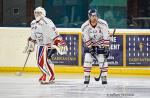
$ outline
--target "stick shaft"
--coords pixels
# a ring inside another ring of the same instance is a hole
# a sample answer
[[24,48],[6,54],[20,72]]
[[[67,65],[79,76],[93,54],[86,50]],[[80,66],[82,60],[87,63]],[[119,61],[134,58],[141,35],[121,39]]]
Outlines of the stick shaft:
[[[102,71],[101,69],[99,76],[94,78],[96,80],[94,81],[99,81],[102,73]],[[105,63],[107,60],[107,58],[105,58],[101,68],[103,68]],[[116,28],[114,28],[114,30],[112,34],[112,36],[113,38],[116,30]]]
[[[95,81],[99,81],[102,73],[102,71],[101,69],[99,76],[96,78],[95,76]],[[107,59],[105,58],[104,60],[101,68],[103,68],[105,63]]]
[[29,52],[26,59],[23,67],[21,72],[23,72],[27,62],[30,54],[30,52]]

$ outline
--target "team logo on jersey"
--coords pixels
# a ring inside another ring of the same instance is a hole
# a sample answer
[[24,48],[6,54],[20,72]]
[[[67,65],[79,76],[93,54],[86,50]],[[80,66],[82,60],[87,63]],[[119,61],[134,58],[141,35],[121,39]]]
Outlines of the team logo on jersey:
[[97,30],[93,29],[92,28],[89,32],[89,36],[91,39],[95,39],[97,35]]
[[36,31],[35,36],[38,40],[39,42],[43,41],[43,34],[38,32],[37,32]]

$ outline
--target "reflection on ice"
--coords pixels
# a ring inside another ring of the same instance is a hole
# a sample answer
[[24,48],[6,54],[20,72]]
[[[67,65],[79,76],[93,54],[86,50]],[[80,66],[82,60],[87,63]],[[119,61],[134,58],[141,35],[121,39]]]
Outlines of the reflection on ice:
[[91,83],[90,81],[89,87],[85,87],[85,85],[83,85],[83,81],[81,75],[79,77],[77,76],[71,75],[67,76],[56,76],[56,80],[55,84],[49,85],[41,85],[37,80],[38,75],[32,76],[23,76],[19,77],[13,76],[8,76],[0,75],[0,94],[1,98],[101,98],[99,97],[106,98],[150,98],[150,79],[149,77],[143,78],[145,77],[134,78],[136,77],[109,77],[108,80],[108,85],[101,85],[101,81],[97,82],[92,78],[91,79]]

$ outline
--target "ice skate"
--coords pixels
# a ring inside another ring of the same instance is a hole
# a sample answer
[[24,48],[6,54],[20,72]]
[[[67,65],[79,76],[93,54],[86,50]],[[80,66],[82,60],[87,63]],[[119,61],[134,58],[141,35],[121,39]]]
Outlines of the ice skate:
[[48,80],[48,77],[46,77],[46,74],[41,81],[41,84],[54,84],[55,82],[55,78],[51,79]]
[[45,74],[40,82],[42,84],[49,84],[49,81],[45,81],[48,79],[45,78],[47,78],[46,74]]
[[55,82],[55,78],[54,78],[50,80],[49,79],[49,84],[54,84]]
[[85,87],[88,87],[90,80],[90,76],[85,76],[85,82],[84,80]]
[[44,74],[39,78],[39,82],[41,82],[45,77],[46,79],[46,74]]
[[107,77],[105,76],[101,76],[102,84],[107,84]]

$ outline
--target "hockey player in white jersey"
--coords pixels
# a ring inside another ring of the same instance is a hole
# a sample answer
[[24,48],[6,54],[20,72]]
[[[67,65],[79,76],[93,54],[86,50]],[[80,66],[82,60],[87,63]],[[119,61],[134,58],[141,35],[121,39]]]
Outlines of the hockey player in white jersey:
[[[95,9],[91,9],[88,11],[88,15],[89,19],[81,26],[83,42],[84,42],[84,51],[85,55],[84,60],[84,73],[85,79],[84,84],[88,85],[90,81],[90,74],[92,66],[93,61],[94,59],[98,60],[98,62],[100,69],[102,72],[101,76],[102,84],[107,84],[107,77],[108,65],[107,60],[104,59],[109,57],[109,40],[110,42],[109,35],[109,28],[107,22],[103,20],[98,18],[97,14],[97,10]],[[103,62],[104,62],[104,66],[103,63]]]
[[37,7],[34,11],[35,21],[34,19],[31,23],[31,35],[28,40],[28,45],[26,49],[26,52],[33,52],[34,50],[35,44],[37,44],[37,63],[39,68],[42,72],[42,76],[39,79],[40,82],[44,84],[50,83],[54,82],[55,76],[54,69],[54,65],[51,60],[51,55],[52,57],[53,53],[57,52],[62,55],[67,53],[68,49],[66,44],[64,40],[62,38],[58,33],[54,24],[50,19],[46,18],[46,13],[45,9],[41,7]]

